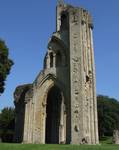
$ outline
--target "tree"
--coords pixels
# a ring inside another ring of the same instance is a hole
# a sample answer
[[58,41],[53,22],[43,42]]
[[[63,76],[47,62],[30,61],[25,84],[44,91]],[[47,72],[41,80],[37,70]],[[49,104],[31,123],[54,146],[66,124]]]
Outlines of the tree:
[[0,40],[0,94],[4,92],[5,81],[7,77],[7,76],[10,72],[12,64],[13,66],[13,62],[10,58],[9,60],[9,50],[6,45],[4,41]]
[[110,98],[106,96],[99,95],[97,98],[98,104],[98,120],[99,134],[100,138],[104,136],[112,136],[113,134],[113,132],[116,128],[118,131],[119,127],[119,103],[116,99],[112,98]]
[[13,142],[14,131],[15,125],[15,112],[14,108],[10,108],[12,107],[8,108],[5,108],[1,111],[0,116],[0,136],[3,142]]

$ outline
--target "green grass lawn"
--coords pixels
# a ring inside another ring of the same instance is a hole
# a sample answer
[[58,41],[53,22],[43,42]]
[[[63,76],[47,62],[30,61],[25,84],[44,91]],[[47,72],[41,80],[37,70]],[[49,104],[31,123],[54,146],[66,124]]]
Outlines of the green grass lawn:
[[78,145],[80,146],[76,145],[46,145],[28,144],[29,145],[23,144],[0,144],[0,150],[119,150],[119,145],[106,144],[102,145],[88,146],[90,145]]
[[101,138],[100,141],[101,144],[112,144],[112,140],[113,142],[112,137],[105,136]]

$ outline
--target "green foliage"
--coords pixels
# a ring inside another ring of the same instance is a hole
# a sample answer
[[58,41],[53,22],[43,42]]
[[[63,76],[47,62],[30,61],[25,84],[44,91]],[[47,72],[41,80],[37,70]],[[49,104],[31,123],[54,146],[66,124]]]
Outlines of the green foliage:
[[13,140],[14,131],[15,121],[15,110],[12,108],[4,108],[1,113],[0,116],[0,137],[1,137],[3,142],[12,142]]
[[6,45],[4,41],[0,40],[0,93],[3,93],[4,91],[5,79],[6,81],[7,76],[10,72],[11,66],[13,65],[13,61],[10,59],[9,58],[9,50]]
[[119,103],[116,99],[110,98],[106,96],[99,95],[97,98],[98,104],[98,116],[99,132],[100,138],[102,138],[104,136],[111,136],[113,135],[113,131],[116,129],[119,129]]

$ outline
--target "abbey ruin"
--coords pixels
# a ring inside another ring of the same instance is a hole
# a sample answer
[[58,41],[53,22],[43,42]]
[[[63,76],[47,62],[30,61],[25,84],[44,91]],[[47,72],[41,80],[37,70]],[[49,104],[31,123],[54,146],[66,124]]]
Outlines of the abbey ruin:
[[23,143],[38,143],[43,144],[47,143],[60,144],[99,144],[98,133],[97,106],[96,94],[95,79],[95,64],[94,60],[93,37],[93,24],[91,16],[88,11],[82,8],[72,6],[68,4],[58,2],[56,16],[56,32],[54,32],[50,38],[47,48],[47,51],[44,60],[44,65],[43,69],[36,78],[32,84],[22,85],[17,87],[14,93],[16,113],[15,141]]

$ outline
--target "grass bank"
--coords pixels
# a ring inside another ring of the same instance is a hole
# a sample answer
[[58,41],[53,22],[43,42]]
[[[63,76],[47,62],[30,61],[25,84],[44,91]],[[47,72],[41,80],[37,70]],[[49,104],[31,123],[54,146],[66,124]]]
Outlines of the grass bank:
[[78,145],[80,146],[76,145],[47,145],[29,144],[28,145],[24,144],[0,144],[0,150],[119,150],[119,145],[105,144],[107,145],[97,145],[93,146],[91,145],[92,146],[86,145]]

